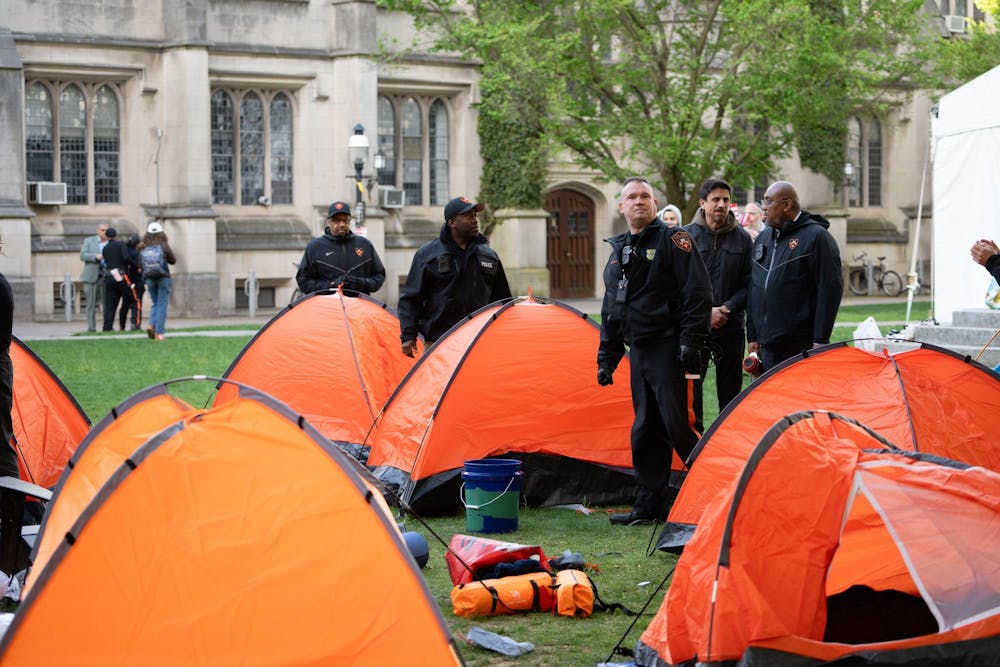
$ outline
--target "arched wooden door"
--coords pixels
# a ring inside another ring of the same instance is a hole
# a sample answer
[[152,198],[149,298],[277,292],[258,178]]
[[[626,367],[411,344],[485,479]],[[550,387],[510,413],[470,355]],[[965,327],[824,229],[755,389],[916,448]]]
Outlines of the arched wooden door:
[[594,296],[594,202],[589,198],[573,190],[562,189],[547,193],[544,209],[549,212],[546,246],[546,262],[550,277],[550,295],[555,298],[588,298]]

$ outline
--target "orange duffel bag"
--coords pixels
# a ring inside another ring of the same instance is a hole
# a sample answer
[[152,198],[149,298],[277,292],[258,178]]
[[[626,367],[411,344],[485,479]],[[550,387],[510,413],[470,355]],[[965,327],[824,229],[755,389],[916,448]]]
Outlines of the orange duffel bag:
[[486,616],[521,612],[540,611],[552,611],[554,598],[552,574],[546,572],[532,573],[470,582],[454,586],[451,593],[454,614],[458,616]]
[[585,572],[573,569],[566,569],[558,572],[555,581],[555,594],[556,600],[553,611],[559,615],[585,618],[592,615],[595,605],[595,592],[592,582]]

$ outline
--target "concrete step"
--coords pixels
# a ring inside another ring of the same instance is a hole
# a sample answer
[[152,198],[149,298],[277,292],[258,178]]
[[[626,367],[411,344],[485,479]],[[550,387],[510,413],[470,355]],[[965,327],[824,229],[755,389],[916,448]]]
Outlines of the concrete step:
[[1000,335],[994,336],[1000,328],[1000,312],[991,311],[986,309],[971,309],[953,312],[953,325],[949,326],[920,323],[915,326],[912,333],[913,340],[943,347],[963,356],[968,356],[991,368],[1000,363]]
[[970,327],[987,328],[993,331],[1000,330],[1000,311],[991,310],[985,309],[969,309],[954,311],[952,322],[953,326],[962,327]]

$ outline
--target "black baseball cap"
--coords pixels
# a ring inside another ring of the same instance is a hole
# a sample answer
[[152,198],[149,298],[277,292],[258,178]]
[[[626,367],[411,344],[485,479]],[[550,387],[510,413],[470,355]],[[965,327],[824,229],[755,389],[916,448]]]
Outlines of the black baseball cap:
[[348,203],[341,201],[336,201],[329,206],[327,216],[329,218],[341,213],[350,215],[350,207]]
[[456,216],[473,210],[479,212],[484,211],[484,205],[480,203],[475,203],[464,197],[457,197],[450,200],[446,205],[444,209],[444,216],[445,222]]

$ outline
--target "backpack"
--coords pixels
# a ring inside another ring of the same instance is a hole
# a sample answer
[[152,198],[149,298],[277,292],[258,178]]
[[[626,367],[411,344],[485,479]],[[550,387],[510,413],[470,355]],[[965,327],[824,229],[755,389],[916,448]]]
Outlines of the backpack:
[[159,244],[154,244],[143,248],[140,252],[140,258],[143,276],[145,278],[158,278],[165,277],[167,273],[165,265],[165,258],[162,246]]

